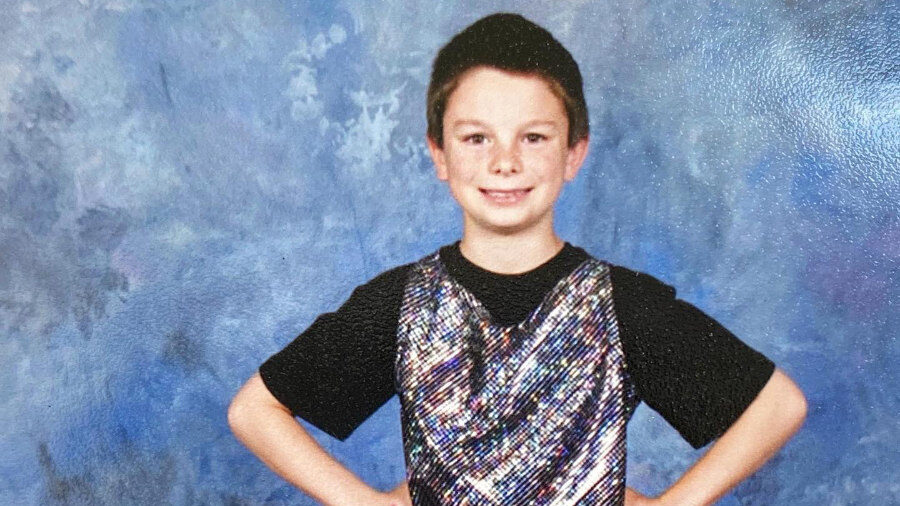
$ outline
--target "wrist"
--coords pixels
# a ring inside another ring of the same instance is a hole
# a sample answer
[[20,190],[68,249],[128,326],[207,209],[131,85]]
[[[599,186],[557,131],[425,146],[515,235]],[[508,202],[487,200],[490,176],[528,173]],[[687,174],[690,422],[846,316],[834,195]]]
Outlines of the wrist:
[[357,505],[361,504],[385,506],[390,504],[388,494],[375,489],[361,481],[340,490],[339,494],[330,494],[328,499],[319,498],[320,502],[325,506],[336,506]]
[[690,496],[680,493],[678,489],[671,488],[654,499],[654,504],[658,506],[705,506],[711,504]]

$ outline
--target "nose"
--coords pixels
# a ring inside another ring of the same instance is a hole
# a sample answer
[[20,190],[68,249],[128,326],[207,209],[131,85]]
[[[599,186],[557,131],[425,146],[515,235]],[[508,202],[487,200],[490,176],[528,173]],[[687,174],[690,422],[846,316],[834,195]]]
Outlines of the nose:
[[491,173],[503,174],[516,173],[521,171],[521,162],[517,148],[514,144],[510,146],[505,146],[500,143],[495,143],[495,150],[491,166]]

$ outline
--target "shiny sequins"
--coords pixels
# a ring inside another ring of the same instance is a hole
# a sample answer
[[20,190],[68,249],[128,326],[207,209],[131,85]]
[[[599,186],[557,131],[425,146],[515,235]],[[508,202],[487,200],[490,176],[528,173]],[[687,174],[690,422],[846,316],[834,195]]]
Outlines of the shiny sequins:
[[522,323],[512,326],[496,326],[479,300],[447,273],[437,251],[419,260],[409,274],[399,321],[395,377],[400,398],[408,482],[414,505],[611,505],[624,503],[626,424],[638,401],[625,367],[613,306],[608,264],[590,257],[555,285]]

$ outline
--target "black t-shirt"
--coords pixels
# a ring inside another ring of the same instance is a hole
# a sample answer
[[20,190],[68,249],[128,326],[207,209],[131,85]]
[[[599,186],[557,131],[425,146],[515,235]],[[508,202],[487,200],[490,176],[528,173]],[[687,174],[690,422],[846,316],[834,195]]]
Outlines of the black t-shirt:
[[[726,431],[754,399],[776,368],[772,361],[740,340],[723,326],[691,304],[676,298],[674,288],[647,274],[610,264],[614,309],[625,354],[626,366],[640,399],[666,419],[693,448],[700,448]],[[283,349],[270,357],[259,368],[260,375],[273,396],[298,416],[339,440],[344,440],[373,413],[395,394],[394,372],[397,330],[404,288],[412,262],[387,270],[355,289],[337,311],[320,314],[311,325]],[[458,241],[440,248],[440,258],[450,274],[480,300],[496,324],[517,325],[539,304],[550,289],[589,256],[586,251],[566,242],[562,250],[547,262],[523,274],[497,274],[473,264],[460,253]]]

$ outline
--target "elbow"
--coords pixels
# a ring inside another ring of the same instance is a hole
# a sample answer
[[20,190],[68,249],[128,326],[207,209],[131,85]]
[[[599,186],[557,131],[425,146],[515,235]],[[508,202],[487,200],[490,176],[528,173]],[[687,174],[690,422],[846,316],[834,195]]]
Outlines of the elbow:
[[794,402],[795,415],[797,422],[797,430],[801,427],[805,421],[808,413],[808,403],[806,398],[802,391],[798,390]]
[[234,396],[227,409],[227,422],[230,429],[240,438],[242,434],[250,433],[258,426],[261,420],[271,419],[271,417],[285,415],[292,417],[289,409],[283,406],[270,394],[257,374],[250,378],[244,386]]
[[788,408],[787,431],[788,438],[794,437],[800,430],[803,426],[807,417],[808,407],[805,396],[800,391],[792,400]]
[[766,387],[767,397],[770,401],[770,416],[779,421],[780,425],[791,435],[798,431],[805,421],[809,409],[807,400],[803,392],[793,380],[780,369],[776,370]]
[[798,411],[800,414],[801,418],[805,419],[808,412],[808,405],[807,400],[805,396],[802,391],[798,387],[797,394],[797,398],[796,402]]
[[227,423],[232,432],[240,439],[242,434],[247,432],[248,428],[255,421],[252,419],[259,415],[259,407],[254,404],[254,399],[246,395],[246,391],[240,391],[232,400],[227,410]]
[[805,421],[809,410],[808,403],[806,397],[800,388],[791,380],[790,385],[791,386],[784,405],[784,409],[792,424],[792,433],[797,431],[801,428]]
[[227,409],[227,422],[229,427],[233,433],[237,434],[239,430],[243,414],[245,410],[241,402],[240,396],[238,395],[233,398]]

